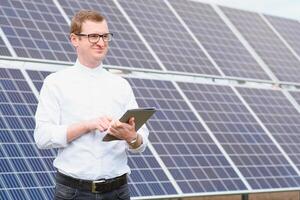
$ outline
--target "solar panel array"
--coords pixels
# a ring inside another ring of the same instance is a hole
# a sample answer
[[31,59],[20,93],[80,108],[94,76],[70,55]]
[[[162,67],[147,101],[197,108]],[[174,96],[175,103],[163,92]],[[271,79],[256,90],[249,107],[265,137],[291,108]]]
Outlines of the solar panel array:
[[69,28],[68,25],[55,5],[52,1],[43,0],[39,1],[29,0],[24,1],[18,0],[13,1],[3,0],[0,6],[0,12],[3,13],[0,17],[0,23],[3,31],[16,53],[20,57],[51,60],[68,61],[75,61],[76,55],[68,39],[68,32]]
[[272,16],[267,15],[265,16],[268,20],[286,41],[293,49],[297,54],[299,57],[300,55],[300,22],[295,20],[288,19]]
[[225,75],[233,77],[243,77],[248,78],[268,80],[270,79],[250,54],[234,35],[231,31],[213,9],[210,5],[191,1],[179,0],[174,0],[169,2],[172,5],[205,48],[225,74]]
[[300,150],[299,146],[300,142],[299,138],[300,130],[300,114],[280,91],[271,90],[257,89],[239,88],[238,90],[260,119],[271,133],[278,143],[283,148],[286,153],[292,160],[295,165],[300,169]]
[[[172,197],[232,194],[250,192],[300,190],[300,150],[299,146],[300,122],[300,93],[298,87],[300,78],[299,43],[299,21],[244,11],[187,0],[91,0],[86,2],[77,0],[34,1],[30,0],[2,0],[0,6],[0,195],[0,199],[52,199],[55,181],[54,176],[56,171],[53,167],[52,162],[56,155],[56,149],[44,150],[38,149],[33,139],[34,117],[37,104],[36,91],[40,91],[44,78],[57,69],[60,63],[73,62],[76,58],[76,54],[68,39],[69,23],[74,13],[81,9],[96,9],[105,15],[108,20],[110,31],[114,33],[109,53],[104,62],[106,67],[123,67],[130,71],[147,71],[124,76],[132,86],[140,107],[156,107],[158,111],[148,122],[150,147],[140,154],[129,154],[129,162],[132,172],[129,178],[130,193],[134,199],[165,198]],[[277,84],[287,82],[295,89],[287,91],[292,95],[285,95],[284,89],[275,89],[258,82]],[[259,81],[253,85],[232,86],[227,83],[228,79]],[[55,64],[42,64],[38,68],[36,62],[55,61]],[[213,76],[211,80],[199,82],[197,78]],[[214,81],[215,76],[226,81],[218,84]],[[24,60],[11,62],[8,57]],[[292,104],[291,96],[299,105]],[[188,78],[181,80],[189,72]],[[166,72],[174,74],[171,78]],[[234,27],[228,26],[228,20]],[[155,74],[148,72],[155,69]],[[48,69],[41,69],[46,65]],[[142,73],[144,78],[138,76]]]
[[205,130],[197,118],[171,82],[167,81],[138,79],[130,79],[130,82],[133,87],[136,94],[137,100],[140,106],[157,108],[158,110],[153,119],[149,122],[150,134],[149,138],[155,149],[167,168],[175,179],[180,188],[183,193],[191,193],[210,192],[231,191],[242,190],[247,189],[237,174]]
[[293,82],[299,82],[300,72],[299,68],[300,62],[277,36],[267,25],[259,15],[259,14],[247,11],[243,11],[225,7],[222,7],[222,10],[231,21],[254,49],[268,66],[280,81]]
[[25,79],[20,70],[16,69],[10,69],[0,68],[0,72],[1,76],[0,81],[0,136],[1,144],[0,149],[1,155],[0,160],[1,164],[0,181],[0,199],[50,199],[53,194],[54,174],[55,170],[52,165],[53,151],[49,150],[39,150],[35,144],[33,139],[34,119],[33,117],[36,109],[37,100]]
[[164,2],[160,0],[118,0],[135,25],[155,52],[167,70],[174,71],[194,73],[213,75],[218,75],[220,74],[189,34],[182,26],[178,20]]
[[[259,189],[282,188],[295,187],[299,186],[300,177],[284,157],[283,155],[254,118],[230,87],[226,86],[203,85],[192,83],[179,83],[181,88],[216,137],[253,189]],[[244,94],[252,94],[248,91],[245,91]],[[260,108],[262,113],[265,111]],[[261,101],[252,101],[256,103]],[[247,90],[243,88],[242,91]]]
[[[75,52],[68,39],[69,23],[71,18],[75,12],[81,9],[97,9],[107,16],[111,31],[115,33],[115,38],[111,45],[110,51],[104,63],[112,66],[184,72],[206,75],[228,76],[233,77],[269,80],[271,76],[262,68],[223,21],[222,17],[217,14],[210,5],[186,0],[167,1],[160,0],[152,1],[94,0],[87,2],[76,0],[67,1],[59,0],[55,3],[51,1],[37,1],[29,0],[23,1],[17,0],[13,1],[3,0],[0,6],[0,23],[2,31],[18,57],[64,61],[73,61],[77,58]],[[269,67],[280,81],[291,82],[299,82],[299,46],[298,37],[299,21],[269,16],[265,16],[275,28],[286,40],[298,54],[298,60],[279,39],[258,14],[224,7],[220,7],[224,13]],[[10,55],[1,37],[0,41],[1,55],[8,56]],[[186,28],[190,29],[204,48],[205,53]],[[164,65],[159,64],[149,47]],[[212,63],[212,58],[216,64]],[[133,27],[130,21],[134,23]]]

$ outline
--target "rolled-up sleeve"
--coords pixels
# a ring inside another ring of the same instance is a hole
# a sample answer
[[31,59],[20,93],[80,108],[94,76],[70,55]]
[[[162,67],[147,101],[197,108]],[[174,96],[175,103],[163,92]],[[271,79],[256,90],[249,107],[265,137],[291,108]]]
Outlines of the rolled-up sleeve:
[[37,110],[35,116],[36,125],[34,133],[34,138],[36,143],[38,147],[42,149],[55,148],[59,148],[67,146],[67,125],[60,125],[60,115],[61,111],[59,101],[59,96],[53,84],[46,78],[44,82],[43,86],[40,93],[38,107],[37,105]]
[[[128,145],[127,146],[129,151],[133,153],[138,153],[143,152],[146,148],[148,144],[149,140],[148,142],[149,131],[145,124],[137,131],[142,138],[143,143],[137,148],[133,149]],[[126,107],[127,110],[130,109],[138,108],[138,104],[137,103],[133,92],[130,86],[130,91],[128,105]]]

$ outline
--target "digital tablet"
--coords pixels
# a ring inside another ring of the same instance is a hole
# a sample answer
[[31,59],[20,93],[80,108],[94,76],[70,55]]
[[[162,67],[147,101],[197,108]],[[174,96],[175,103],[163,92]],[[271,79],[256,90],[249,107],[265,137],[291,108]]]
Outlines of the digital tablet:
[[[128,123],[130,118],[133,117],[134,117],[135,121],[135,130],[138,131],[140,127],[142,127],[152,115],[156,112],[155,108],[151,107],[146,107],[148,108],[140,108],[127,110],[123,116],[119,119],[119,121],[124,123]],[[108,133],[104,136],[103,141],[120,140],[120,139]]]

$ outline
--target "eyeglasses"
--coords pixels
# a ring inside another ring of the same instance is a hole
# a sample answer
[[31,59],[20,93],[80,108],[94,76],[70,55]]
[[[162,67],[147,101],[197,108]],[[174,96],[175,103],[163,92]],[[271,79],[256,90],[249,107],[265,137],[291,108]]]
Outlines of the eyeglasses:
[[88,37],[88,41],[91,43],[97,43],[100,39],[101,37],[104,42],[108,42],[112,40],[113,34],[114,33],[106,33],[101,35],[99,34],[94,33],[92,34],[84,34],[78,33],[74,35],[81,36],[86,36]]

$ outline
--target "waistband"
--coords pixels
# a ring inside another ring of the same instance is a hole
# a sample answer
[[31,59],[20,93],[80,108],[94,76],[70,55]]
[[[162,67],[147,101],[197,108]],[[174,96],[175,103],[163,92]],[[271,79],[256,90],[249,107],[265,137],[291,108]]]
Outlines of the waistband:
[[58,183],[74,188],[82,190],[90,191],[94,193],[102,193],[109,192],[115,190],[119,188],[123,185],[127,183],[127,174],[124,174],[120,176],[114,178],[108,179],[101,179],[93,181],[77,179],[66,175],[59,172],[57,172],[56,177],[57,184]]

